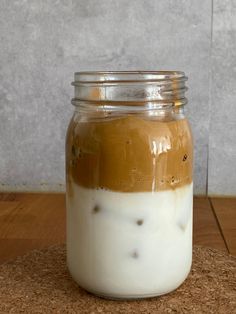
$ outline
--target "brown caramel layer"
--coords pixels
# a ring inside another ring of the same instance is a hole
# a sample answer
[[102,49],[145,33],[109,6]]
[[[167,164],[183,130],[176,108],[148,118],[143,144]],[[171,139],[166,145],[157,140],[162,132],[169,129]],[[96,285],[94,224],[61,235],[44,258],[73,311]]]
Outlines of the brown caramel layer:
[[125,116],[125,117],[101,121],[81,122],[71,122],[68,130],[67,139],[67,167],[68,179],[73,181],[82,186],[89,188],[102,188],[117,191],[129,192],[152,191],[157,191],[176,188],[192,182],[192,152],[193,152],[191,131],[188,123],[186,119],[170,121],[158,121],[132,116]]

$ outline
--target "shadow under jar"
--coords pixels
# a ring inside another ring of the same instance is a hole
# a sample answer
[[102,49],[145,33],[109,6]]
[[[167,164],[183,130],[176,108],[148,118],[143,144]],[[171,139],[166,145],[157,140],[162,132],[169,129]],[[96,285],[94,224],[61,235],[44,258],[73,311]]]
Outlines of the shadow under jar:
[[122,299],[150,297],[165,294],[177,288],[186,278],[191,268],[192,252],[192,168],[193,150],[191,130],[184,113],[184,106],[187,101],[185,97],[185,83],[187,79],[182,71],[161,71],[159,72],[85,72],[75,73],[75,97],[72,101],[75,110],[68,129],[66,147],[67,211],[67,263],[72,276],[81,287],[99,296]]

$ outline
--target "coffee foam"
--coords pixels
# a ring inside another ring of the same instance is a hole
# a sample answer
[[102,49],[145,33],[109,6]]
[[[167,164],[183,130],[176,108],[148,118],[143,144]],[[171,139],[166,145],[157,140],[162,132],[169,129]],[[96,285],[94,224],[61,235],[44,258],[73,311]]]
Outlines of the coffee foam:
[[141,118],[136,116],[126,116],[113,119],[106,119],[102,121],[78,122],[72,121],[68,131],[67,140],[67,171],[68,177],[73,179],[79,185],[89,188],[102,188],[114,191],[133,192],[172,190],[192,182],[192,150],[193,152],[191,132],[188,123],[186,119],[167,121],[157,121],[150,119]]

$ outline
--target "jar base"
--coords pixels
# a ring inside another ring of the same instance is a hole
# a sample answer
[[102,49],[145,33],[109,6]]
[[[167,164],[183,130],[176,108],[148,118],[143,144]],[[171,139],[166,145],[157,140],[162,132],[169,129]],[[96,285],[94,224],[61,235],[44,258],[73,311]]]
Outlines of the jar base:
[[[179,288],[179,286],[175,288],[165,292],[161,293],[156,293],[144,295],[143,294],[137,295],[124,295],[126,296],[119,295],[105,294],[97,292],[93,290],[84,288],[85,287],[79,286],[83,289],[90,294],[103,299],[113,301],[132,301],[148,299],[156,297],[160,297],[160,296],[168,294],[174,291]],[[182,285],[181,283],[180,287]]]
[[160,297],[160,296],[168,294],[174,291],[175,290],[170,290],[170,291],[158,294],[139,295],[135,296],[120,296],[118,297],[100,294],[92,292],[87,291],[90,293],[91,293],[97,297],[107,300],[114,301],[134,301],[148,299],[156,297]]
[[188,270],[182,280],[177,283],[171,287],[171,289],[153,293],[141,294],[133,294],[105,293],[101,292],[97,290],[94,290],[89,287],[85,285],[80,284],[76,279],[76,278],[73,273],[73,271],[72,273],[69,266],[68,268],[69,272],[72,278],[77,285],[88,293],[97,297],[108,300],[119,301],[132,301],[148,299],[156,297],[159,297],[173,292],[180,288],[184,283],[188,277],[190,273],[192,264],[190,263],[189,269]]

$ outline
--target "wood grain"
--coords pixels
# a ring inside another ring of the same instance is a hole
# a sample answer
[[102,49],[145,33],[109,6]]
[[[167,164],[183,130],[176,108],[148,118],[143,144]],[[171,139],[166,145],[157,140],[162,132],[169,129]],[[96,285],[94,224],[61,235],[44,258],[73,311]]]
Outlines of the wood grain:
[[[0,263],[16,258],[17,256],[21,256],[32,250],[37,249],[42,249],[50,246],[56,244],[57,240],[56,242],[54,239],[0,239]],[[57,244],[60,244],[59,240]]]
[[65,194],[26,193],[0,193],[0,262],[22,255],[33,249],[40,249],[51,245],[65,242]]
[[14,201],[0,201],[6,205],[0,203],[0,238],[4,239],[53,239],[57,241],[65,241],[65,198],[64,194],[20,194],[15,195]]
[[236,255],[236,198],[211,198],[211,201],[217,218],[229,251],[232,255]]
[[209,201],[207,197],[194,197],[194,212],[193,235],[193,240],[194,244],[206,246],[210,247],[224,251],[228,251],[227,250],[225,243],[220,231]]

